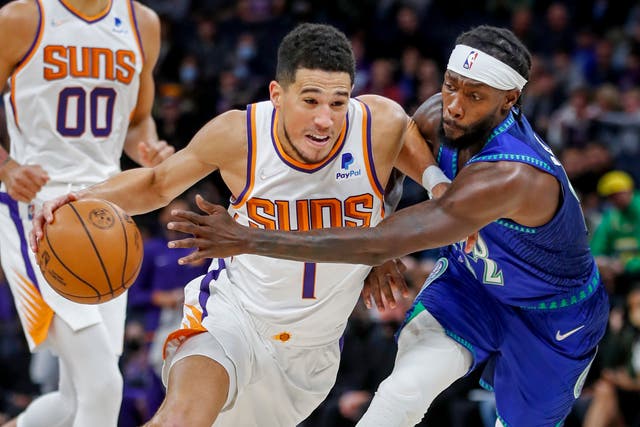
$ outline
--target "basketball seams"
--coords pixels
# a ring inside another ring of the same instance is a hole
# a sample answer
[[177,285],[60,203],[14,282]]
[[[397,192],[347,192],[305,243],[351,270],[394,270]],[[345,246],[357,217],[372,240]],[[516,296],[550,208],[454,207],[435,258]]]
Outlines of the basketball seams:
[[[72,301],[75,300],[75,302],[89,304],[98,304],[103,299],[103,295],[98,293],[97,297],[93,296],[88,296],[75,294],[58,289],[55,290],[63,296],[68,298],[71,297]],[[119,296],[127,289],[124,285],[120,287],[115,289],[113,297]],[[77,301],[81,299],[83,301]]]
[[106,278],[111,294],[113,295],[114,291],[108,271],[105,265],[101,255],[96,245],[92,235],[85,223],[82,217],[74,205],[74,201],[68,204],[78,218],[85,232],[88,237],[95,254],[99,262],[103,272]]
[[[42,272],[53,290],[63,297],[80,304],[100,304],[120,296],[133,284],[141,269],[143,261],[143,253],[140,233],[134,221],[116,205],[100,199],[88,199],[70,202],[54,215],[56,226],[45,225],[41,248],[37,254]],[[119,228],[116,223],[116,218],[121,223]]]
[[121,281],[121,287],[124,287],[127,282],[125,280],[125,276],[127,264],[129,253],[129,247],[128,249],[129,241],[129,237],[127,232],[126,225],[122,222],[124,221],[121,215],[120,216],[119,208],[115,206],[110,202],[105,200],[105,201],[112,209],[118,218],[120,223],[124,238],[124,245],[125,251],[124,256],[124,260],[122,264]]
[[[96,292],[99,301],[102,297],[98,289],[78,275],[69,268],[68,268],[66,264],[60,257],[55,250],[53,246],[48,235],[45,231],[44,236],[50,251],[56,259],[60,265],[74,277],[83,283]],[[43,275],[45,272],[43,270]],[[72,293],[68,295],[73,295]]]

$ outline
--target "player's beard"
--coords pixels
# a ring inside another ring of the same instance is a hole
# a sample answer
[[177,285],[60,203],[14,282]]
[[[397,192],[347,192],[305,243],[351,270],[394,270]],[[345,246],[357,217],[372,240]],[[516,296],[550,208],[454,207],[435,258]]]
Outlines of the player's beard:
[[462,131],[462,135],[457,138],[453,139],[446,136],[443,125],[443,120],[441,120],[439,130],[439,135],[443,144],[451,148],[461,150],[477,144],[484,144],[494,128],[494,117],[489,114],[486,118],[472,125],[463,127],[458,126],[458,129]]
[[284,136],[289,146],[297,155],[304,163],[311,164],[317,163],[319,161],[316,159],[311,159],[299,150],[293,143],[288,133],[286,124],[283,116],[282,123]]

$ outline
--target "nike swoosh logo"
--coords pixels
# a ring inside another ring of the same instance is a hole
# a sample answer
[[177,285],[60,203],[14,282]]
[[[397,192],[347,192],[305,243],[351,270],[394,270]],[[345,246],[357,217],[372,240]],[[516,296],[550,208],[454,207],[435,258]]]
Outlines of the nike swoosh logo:
[[562,341],[564,340],[573,334],[585,327],[585,325],[582,325],[563,334],[561,334],[560,330],[557,331],[555,337],[557,341]]
[[53,19],[51,20],[51,24],[53,27],[57,27],[66,23],[70,21],[70,19],[61,19],[55,20],[57,19]]
[[273,177],[278,175],[285,171],[281,171],[283,170],[271,171],[270,173],[266,173],[264,169],[262,169],[260,173],[260,176],[261,180],[266,180]]

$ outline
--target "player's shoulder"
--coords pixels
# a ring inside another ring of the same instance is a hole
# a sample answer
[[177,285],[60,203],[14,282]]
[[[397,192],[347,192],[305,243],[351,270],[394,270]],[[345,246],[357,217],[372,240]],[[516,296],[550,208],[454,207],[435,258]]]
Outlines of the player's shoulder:
[[440,146],[439,132],[442,114],[442,98],[441,93],[436,93],[423,102],[416,110],[412,117],[413,121],[416,125],[423,138],[427,141],[434,151],[438,150]]
[[154,10],[136,1],[132,1],[137,27],[139,31],[142,45],[147,63],[152,68],[156,63],[160,48],[160,19]]
[[159,31],[160,27],[160,21],[159,17],[155,11],[149,7],[140,3],[137,1],[132,1],[133,5],[134,11],[136,18],[137,23],[141,31]]
[[247,127],[247,111],[234,109],[222,113],[211,120],[203,127],[202,131],[207,135],[213,137],[224,136],[223,140],[227,142],[239,142],[247,140],[246,125]]
[[0,8],[0,19],[7,20],[7,22],[23,19],[38,22],[38,3],[34,0],[15,0],[8,3]]
[[0,56],[17,63],[28,50],[36,37],[40,18],[39,8],[35,0],[17,0],[11,2],[0,8],[0,48],[3,51]]
[[246,166],[246,160],[248,153],[247,113],[241,110],[230,110],[213,118],[198,131],[189,144],[187,148],[195,157],[201,161],[215,165],[219,169],[227,172],[231,169],[239,169]]
[[433,95],[422,103],[416,110],[412,117],[412,118],[416,123],[421,133],[428,139],[434,139],[440,125],[442,114],[442,99],[441,92]]
[[367,94],[365,95],[361,95],[356,98],[367,105],[372,115],[372,120],[377,123],[381,121],[388,125],[395,123],[405,126],[408,118],[407,114],[401,105],[394,101],[383,96],[371,94]]
[[14,41],[21,37],[28,37],[33,38],[38,27],[40,16],[39,8],[35,0],[17,0],[8,3],[0,9],[0,32],[6,34],[11,34],[10,40]]

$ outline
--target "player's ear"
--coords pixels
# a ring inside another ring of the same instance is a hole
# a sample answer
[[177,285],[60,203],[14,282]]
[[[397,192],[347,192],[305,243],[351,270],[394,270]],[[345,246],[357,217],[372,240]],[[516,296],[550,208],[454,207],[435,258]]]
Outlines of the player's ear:
[[283,90],[282,86],[276,81],[274,80],[270,82],[269,87],[270,99],[274,107],[275,108],[279,108],[281,104],[281,98]]
[[506,111],[510,110],[516,103],[520,95],[521,91],[517,89],[513,89],[505,92],[505,96],[504,100],[503,109]]

